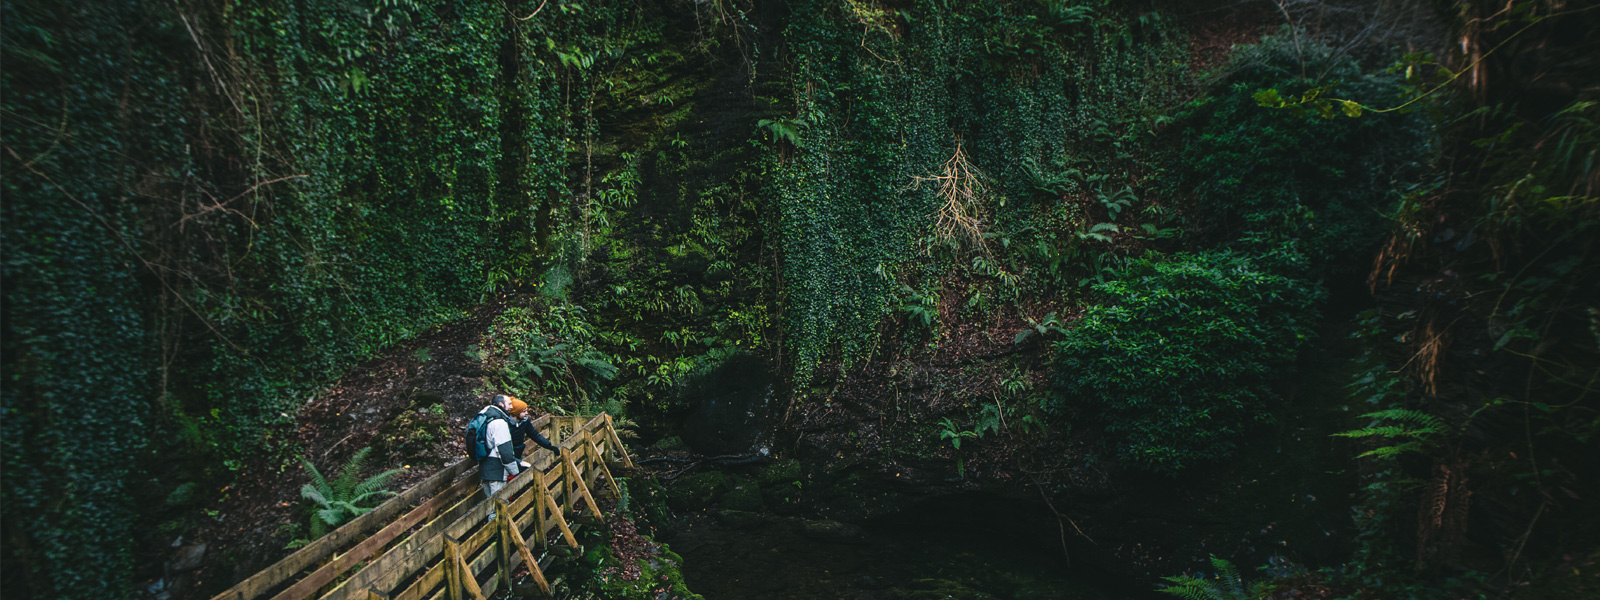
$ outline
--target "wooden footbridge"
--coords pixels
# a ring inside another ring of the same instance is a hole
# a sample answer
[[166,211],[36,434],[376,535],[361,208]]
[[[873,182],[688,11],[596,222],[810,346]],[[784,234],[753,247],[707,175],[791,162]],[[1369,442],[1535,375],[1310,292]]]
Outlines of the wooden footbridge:
[[544,416],[533,424],[549,440],[558,440],[559,455],[537,450],[532,470],[511,480],[494,498],[482,498],[476,464],[465,459],[443,469],[417,485],[220,594],[212,600],[348,600],[480,600],[510,585],[512,572],[524,564],[544,594],[550,595],[550,585],[544,574],[562,548],[583,552],[574,535],[575,520],[603,519],[594,493],[621,494],[607,463],[634,466],[615,431],[609,414],[587,417]]

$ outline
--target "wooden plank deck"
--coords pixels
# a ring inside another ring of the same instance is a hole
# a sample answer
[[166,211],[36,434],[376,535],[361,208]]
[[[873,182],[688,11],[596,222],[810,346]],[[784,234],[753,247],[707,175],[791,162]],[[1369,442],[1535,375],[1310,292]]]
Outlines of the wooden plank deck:
[[[618,493],[607,463],[633,466],[607,414],[588,416],[543,416],[533,425],[556,444],[560,454],[541,452],[528,473],[516,477],[492,499],[481,496],[476,466],[466,459],[447,466],[420,483],[218,595],[212,600],[335,600],[383,598],[389,600],[459,600],[490,596],[510,583],[509,573],[532,561],[530,571],[546,594],[550,590],[543,572],[556,561],[549,551],[553,544],[570,546],[581,554],[571,520],[582,511],[603,518],[595,493]],[[488,518],[499,507],[507,513]]]

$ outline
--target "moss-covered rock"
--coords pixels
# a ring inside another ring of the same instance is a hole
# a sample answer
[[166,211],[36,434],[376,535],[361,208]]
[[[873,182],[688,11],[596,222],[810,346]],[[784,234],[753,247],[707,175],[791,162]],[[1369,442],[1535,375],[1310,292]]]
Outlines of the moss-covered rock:
[[858,537],[861,533],[860,527],[846,523],[826,519],[805,521],[801,525],[801,531],[804,535],[815,539],[836,540],[846,540]]
[[675,510],[692,510],[709,506],[732,487],[723,472],[708,471],[679,478],[667,488],[667,504]]
[[755,481],[747,480],[735,480],[729,490],[721,496],[719,503],[723,508],[742,511],[761,512],[764,508],[760,486]]
[[721,523],[729,527],[740,529],[747,529],[756,527],[767,522],[767,517],[760,513],[729,509],[718,509],[715,513]]
[[663,438],[651,446],[651,450],[670,457],[680,457],[689,454],[689,449],[682,439],[675,436]]
[[801,463],[794,459],[783,459],[763,467],[755,478],[764,486],[791,482],[799,480],[803,472]]
[[889,590],[887,596],[895,600],[996,600],[995,596],[971,588],[959,582],[945,579],[917,579],[905,587]]
[[[653,600],[660,597],[662,591],[668,592],[668,597],[684,600],[703,600],[702,596],[689,590],[681,571],[683,559],[662,543],[656,555],[632,561],[638,568],[637,576],[622,576],[619,571],[602,571],[595,581],[600,592],[599,597],[609,600]],[[615,563],[616,559],[609,559],[606,563]]]

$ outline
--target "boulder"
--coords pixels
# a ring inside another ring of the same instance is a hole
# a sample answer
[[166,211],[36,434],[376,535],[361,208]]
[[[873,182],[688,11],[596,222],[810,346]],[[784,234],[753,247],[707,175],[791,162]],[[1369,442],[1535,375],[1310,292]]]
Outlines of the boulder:
[[199,568],[203,563],[207,548],[206,544],[196,544],[179,548],[169,563],[169,569],[173,572],[187,571]]
[[708,471],[682,477],[673,482],[667,489],[667,504],[675,510],[692,510],[709,506],[731,487],[725,475],[717,471]]
[[759,512],[764,509],[760,487],[753,481],[742,481],[734,484],[721,498],[719,503],[722,507],[740,511]]
[[811,520],[802,522],[802,532],[805,536],[817,539],[840,541],[856,538],[861,534],[861,529],[856,525],[829,520]]

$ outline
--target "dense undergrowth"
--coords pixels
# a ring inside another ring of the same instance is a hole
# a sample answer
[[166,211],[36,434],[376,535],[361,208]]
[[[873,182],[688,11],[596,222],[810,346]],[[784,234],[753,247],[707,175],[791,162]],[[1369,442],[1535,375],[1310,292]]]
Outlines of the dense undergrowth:
[[[1325,320],[1359,304],[1364,357],[1350,424],[1360,448],[1355,553],[1345,565],[1276,577],[1344,594],[1543,593],[1593,589],[1593,527],[1596,344],[1596,108],[1586,30],[1600,13],[1539,0],[1497,13],[1482,2],[1458,0],[1446,14],[1475,49],[1465,57],[1409,54],[1357,27],[1312,28],[1313,5],[1285,8],[1291,24],[1220,61],[1191,55],[1207,13],[1181,2],[866,0],[436,3],[422,1],[84,4],[4,2],[4,486],[5,594],[65,597],[130,596],[136,549],[195,532],[245,468],[288,470],[303,449],[286,440],[298,410],[344,370],[508,290],[520,293],[467,356],[484,367],[483,390],[513,393],[550,412],[627,412],[661,428],[694,406],[693,385],[735,357],[774,369],[789,407],[831,403],[867,360],[958,345],[966,322],[1007,323],[1005,351],[952,366],[938,377],[995,379],[911,418],[929,453],[1044,448],[1068,438],[1088,449],[1061,459],[1157,473],[1178,486],[1230,461],[1276,409]],[[388,466],[425,457],[432,440],[382,445]],[[1524,93],[1535,72],[1559,85],[1547,94]],[[1318,97],[1363,110],[1316,111]],[[442,431],[438,411],[407,418]],[[413,434],[404,423],[385,428],[397,441]],[[109,447],[127,460],[95,461]]]

